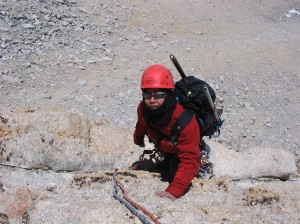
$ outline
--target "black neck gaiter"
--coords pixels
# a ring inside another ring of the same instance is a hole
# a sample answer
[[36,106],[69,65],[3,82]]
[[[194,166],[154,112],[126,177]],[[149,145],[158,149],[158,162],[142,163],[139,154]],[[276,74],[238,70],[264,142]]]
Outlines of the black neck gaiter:
[[163,104],[158,108],[153,110],[154,109],[149,109],[143,100],[144,108],[143,106],[144,110],[143,109],[145,119],[146,121],[156,128],[160,129],[168,125],[171,120],[173,113],[177,103],[175,94],[172,92],[165,97]]

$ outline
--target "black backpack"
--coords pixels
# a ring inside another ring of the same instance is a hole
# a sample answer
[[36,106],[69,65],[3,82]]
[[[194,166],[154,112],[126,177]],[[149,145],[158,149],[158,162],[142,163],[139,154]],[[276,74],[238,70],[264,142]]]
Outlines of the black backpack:
[[178,137],[182,129],[189,123],[193,116],[195,116],[199,124],[200,128],[201,141],[204,136],[208,136],[210,139],[213,135],[216,137],[220,135],[220,129],[224,121],[221,120],[220,117],[222,113],[222,109],[216,109],[215,106],[216,95],[214,90],[209,84],[204,81],[193,76],[187,76],[185,75],[175,57],[176,56],[171,55],[171,58],[182,77],[182,79],[175,83],[175,92],[178,101],[185,109],[176,121],[171,129],[171,136],[169,140],[171,144],[176,145]]

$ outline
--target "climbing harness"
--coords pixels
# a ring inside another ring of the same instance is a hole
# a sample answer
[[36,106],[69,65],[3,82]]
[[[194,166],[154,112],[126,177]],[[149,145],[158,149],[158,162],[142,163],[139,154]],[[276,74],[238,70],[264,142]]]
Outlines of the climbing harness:
[[145,159],[145,155],[149,155],[149,160],[151,160],[155,162],[160,161],[162,161],[164,157],[164,154],[162,150],[157,147],[156,147],[152,150],[144,150],[142,155],[141,155],[139,159],[141,160],[139,161],[144,161]]
[[[154,223],[159,224],[161,224],[160,223],[155,216],[146,209],[137,203],[132,200],[127,196],[127,192],[125,189],[124,185],[118,180],[117,179],[117,169],[115,169],[114,172],[113,176],[114,184],[114,188],[112,193],[114,197],[127,207],[131,212],[132,214],[136,216],[145,224],[151,224],[151,223],[147,217],[144,214],[151,218]],[[123,194],[123,197],[121,197],[118,193],[117,187],[118,187],[122,190]],[[145,213],[143,214],[141,212]]]
[[134,170],[145,170],[154,172],[157,171],[158,165],[161,161],[163,161],[165,155],[164,154],[162,150],[157,147],[156,147],[152,150],[144,150],[142,155],[139,157],[139,161],[134,162],[129,168],[129,169]]

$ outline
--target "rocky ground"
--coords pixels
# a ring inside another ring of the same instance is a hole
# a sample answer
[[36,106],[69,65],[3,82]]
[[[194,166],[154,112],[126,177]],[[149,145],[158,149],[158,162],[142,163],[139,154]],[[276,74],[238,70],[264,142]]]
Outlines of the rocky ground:
[[[112,170],[116,166],[124,170],[141,154],[142,150],[133,145],[131,137],[136,120],[136,107],[141,98],[139,87],[142,71],[151,64],[159,63],[168,67],[174,75],[175,80],[180,80],[179,75],[169,58],[169,54],[174,54],[187,74],[202,78],[214,87],[218,96],[216,105],[224,109],[223,117],[225,121],[220,137],[209,141],[215,154],[215,165],[219,173],[211,180],[196,179],[191,191],[182,198],[174,202],[153,197],[155,189],[167,187],[155,174],[143,173],[119,174],[134,199],[154,213],[162,223],[300,223],[299,177],[300,155],[299,126],[300,96],[299,92],[300,66],[300,4],[298,0],[276,1],[184,1],[178,0],[148,1],[50,0],[13,1],[1,0],[0,5],[0,91],[1,95],[0,102],[0,203],[0,222],[7,223],[139,223],[140,221],[112,196]],[[241,165],[229,167],[230,162]],[[270,156],[263,154],[263,150],[269,152]]]

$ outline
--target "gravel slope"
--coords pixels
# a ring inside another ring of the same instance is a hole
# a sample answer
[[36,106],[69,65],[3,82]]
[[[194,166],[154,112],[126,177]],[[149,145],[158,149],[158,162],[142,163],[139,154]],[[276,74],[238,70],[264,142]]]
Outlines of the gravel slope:
[[116,126],[134,128],[136,106],[140,98],[139,84],[142,70],[152,63],[162,63],[172,70],[176,80],[181,79],[169,59],[169,54],[175,54],[187,74],[194,75],[204,79],[214,86],[219,97],[220,106],[224,108],[225,125],[219,141],[235,149],[239,149],[255,145],[279,146],[292,151],[299,151],[299,139],[297,133],[299,126],[299,60],[300,56],[299,43],[299,2],[295,1],[237,2],[223,2],[213,3],[209,1],[194,2],[176,1],[158,1],[154,4],[149,2],[130,1],[102,3],[97,1],[21,1],[17,5],[16,1],[2,1],[1,14],[1,94],[1,104],[5,107],[35,106],[44,107],[61,107],[67,110],[86,113],[92,120],[103,116]]

